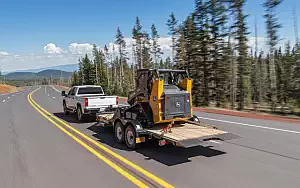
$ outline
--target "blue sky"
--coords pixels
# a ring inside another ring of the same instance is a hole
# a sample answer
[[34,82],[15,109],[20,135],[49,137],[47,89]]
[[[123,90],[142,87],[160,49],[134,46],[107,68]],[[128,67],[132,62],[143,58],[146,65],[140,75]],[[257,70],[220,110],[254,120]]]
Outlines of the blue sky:
[[[117,27],[119,26],[125,37],[131,37],[131,30],[134,24],[136,16],[140,16],[141,21],[144,27],[144,30],[148,31],[152,23],[155,23],[162,37],[167,37],[167,28],[165,24],[170,13],[174,12],[177,18],[181,21],[193,11],[194,7],[194,0],[96,0],[92,1],[74,0],[53,0],[49,1],[39,0],[10,0],[1,2],[0,11],[0,52],[5,52],[6,57],[0,57],[0,68],[7,71],[12,71],[20,69],[37,68],[45,66],[76,63],[76,59],[82,54],[79,53],[68,55],[71,43],[75,43],[76,50],[83,48],[88,51],[87,44],[95,44],[102,46],[113,41]],[[280,37],[285,40],[294,40],[292,10],[295,6],[299,22],[300,18],[300,9],[299,0],[284,0],[283,4],[279,6],[278,13],[279,20],[283,27],[280,31]],[[265,36],[265,28],[264,21],[262,17],[264,10],[262,6],[262,0],[248,0],[244,11],[249,15],[248,19],[249,31],[254,32],[254,18],[257,17],[259,29],[259,37],[263,39]],[[49,56],[45,57],[48,52],[44,47],[51,43],[46,49],[55,48],[55,52],[64,52],[59,56],[53,57]],[[251,32],[250,37],[255,35]],[[82,50],[79,52],[86,52]]]

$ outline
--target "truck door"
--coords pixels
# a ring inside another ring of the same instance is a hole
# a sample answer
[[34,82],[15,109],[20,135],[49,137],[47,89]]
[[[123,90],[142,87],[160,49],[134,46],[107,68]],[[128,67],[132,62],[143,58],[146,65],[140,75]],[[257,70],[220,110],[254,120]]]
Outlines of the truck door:
[[68,94],[67,101],[68,108],[73,109],[75,109],[75,104],[74,106],[75,100],[76,88],[75,87],[71,89]]

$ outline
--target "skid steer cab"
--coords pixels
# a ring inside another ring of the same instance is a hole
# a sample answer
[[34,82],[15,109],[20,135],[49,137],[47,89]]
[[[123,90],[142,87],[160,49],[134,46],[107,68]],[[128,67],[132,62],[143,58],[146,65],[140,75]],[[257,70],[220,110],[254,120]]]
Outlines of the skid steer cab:
[[191,93],[192,85],[192,81],[189,77],[188,72],[184,70],[153,69],[142,69],[137,71],[136,90],[129,96],[128,101],[130,105],[138,104],[142,105],[143,110],[147,113],[149,121],[155,124],[160,123],[165,123],[184,119],[188,120],[188,119],[192,118],[192,98]]
[[215,129],[214,127],[201,125],[197,117],[193,115],[192,106],[192,80],[186,70],[156,69],[138,69],[136,79],[136,89],[129,95],[128,100],[129,105],[116,108],[109,112],[98,114],[97,119],[102,125],[111,124],[113,125],[115,137],[117,142],[126,144],[128,148],[134,149],[142,143],[150,139],[156,139],[161,146],[171,143],[177,146],[188,147],[199,145],[204,141],[211,138],[220,138],[228,133]]

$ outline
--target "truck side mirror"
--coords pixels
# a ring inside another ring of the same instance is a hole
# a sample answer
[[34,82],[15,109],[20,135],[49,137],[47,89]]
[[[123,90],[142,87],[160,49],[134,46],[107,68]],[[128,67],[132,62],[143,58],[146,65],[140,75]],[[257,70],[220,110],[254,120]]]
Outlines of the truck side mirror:
[[62,91],[61,94],[61,96],[65,96],[63,97],[67,96],[65,91]]

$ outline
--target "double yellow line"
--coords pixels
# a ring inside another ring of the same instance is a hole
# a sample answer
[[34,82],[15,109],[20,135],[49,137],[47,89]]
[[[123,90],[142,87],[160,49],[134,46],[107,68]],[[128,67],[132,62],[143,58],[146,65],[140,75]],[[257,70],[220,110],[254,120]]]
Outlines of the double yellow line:
[[[129,166],[155,182],[163,187],[170,188],[175,187],[147,171],[135,164],[125,158],[114,152],[98,142],[69,125],[43,108],[32,99],[32,94],[41,88],[38,88],[32,92],[28,94],[28,100],[31,105],[43,116],[49,121],[62,131],[73,139],[104,162],[133,183],[139,187],[147,188],[148,186],[144,183],[122,168],[114,163],[110,160],[88,145],[66,129],[65,130],[64,126],[72,131],[81,137],[93,144],[100,149],[115,158]],[[59,122],[60,124],[56,123]]]

